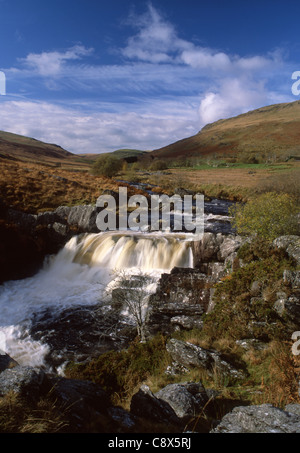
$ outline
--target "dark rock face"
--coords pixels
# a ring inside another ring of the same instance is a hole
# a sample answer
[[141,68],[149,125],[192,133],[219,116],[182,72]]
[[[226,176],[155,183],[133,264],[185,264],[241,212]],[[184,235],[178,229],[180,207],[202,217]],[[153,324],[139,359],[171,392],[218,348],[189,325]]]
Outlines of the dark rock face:
[[268,404],[264,404],[259,406],[235,407],[230,413],[225,415],[219,425],[210,432],[213,433],[300,433],[300,416],[294,412],[285,411]]
[[92,358],[109,351],[112,350],[125,348],[130,340],[133,340],[136,334],[136,330],[127,325],[125,321],[120,315],[118,311],[113,310],[104,316],[100,307],[93,305],[94,306],[75,307],[68,308],[61,311],[47,310],[33,316],[30,330],[30,334],[33,339],[44,343],[49,346],[49,352],[45,358],[46,366],[56,369],[67,361],[76,361],[81,362]]
[[56,254],[73,235],[85,232],[90,233],[98,232],[96,224],[97,208],[91,205],[84,205],[72,207],[62,206],[51,212],[46,212],[35,215],[25,213],[11,209],[3,209],[1,213],[0,226],[1,243],[0,246],[0,284],[5,281],[26,278],[35,274],[42,266],[46,255]]
[[7,354],[3,351],[0,348],[0,373],[5,370],[8,369],[10,369],[18,365],[18,363]]
[[175,330],[176,326],[186,328],[201,327],[201,316],[205,313],[208,308],[213,280],[208,276],[196,269],[178,268],[174,268],[170,274],[162,274],[156,293],[150,297],[146,329],[151,336],[159,331],[168,334]]
[[170,405],[166,402],[156,397],[151,391],[148,386],[142,385],[137,393],[133,395],[131,402],[130,412],[136,416],[143,419],[147,419],[153,423],[165,425],[174,425],[179,427],[180,421],[175,412]]

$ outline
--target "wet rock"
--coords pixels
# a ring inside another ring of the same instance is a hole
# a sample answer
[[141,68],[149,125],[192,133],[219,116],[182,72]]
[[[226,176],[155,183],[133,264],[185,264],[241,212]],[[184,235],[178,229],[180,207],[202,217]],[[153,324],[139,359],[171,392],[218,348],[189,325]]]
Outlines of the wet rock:
[[201,241],[195,241],[192,243],[192,247],[194,259],[194,267],[198,268],[200,266],[204,263],[215,261],[218,261],[218,254],[222,240],[222,236],[214,234],[215,233],[205,232]]
[[67,222],[67,220],[71,210],[71,207],[67,206],[59,206],[54,212],[56,216],[57,216],[59,220],[58,221],[59,223],[66,224]]
[[4,371],[4,370],[13,368],[16,366],[18,366],[18,363],[6,353],[0,349],[0,372]]
[[217,427],[210,431],[212,433],[300,433],[300,415],[293,412],[288,412],[280,409],[269,404],[265,404],[258,406],[236,407],[229,413],[225,415]]

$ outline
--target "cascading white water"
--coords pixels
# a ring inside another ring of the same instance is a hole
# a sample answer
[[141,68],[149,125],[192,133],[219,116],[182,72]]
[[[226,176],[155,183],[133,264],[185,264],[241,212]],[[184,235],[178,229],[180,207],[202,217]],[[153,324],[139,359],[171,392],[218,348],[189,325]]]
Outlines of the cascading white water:
[[[115,270],[124,271],[133,275],[139,272],[147,273],[158,279],[162,272],[169,272],[174,266],[185,267],[192,267],[193,261],[190,243],[186,240],[189,235],[179,234],[173,234],[163,235],[159,233],[154,234],[136,233],[101,233],[97,234],[87,234],[72,238],[58,254],[49,258],[45,263],[43,269],[34,276],[23,280],[6,282],[0,289],[0,349],[3,349],[21,364],[37,366],[42,365],[48,350],[48,345],[32,340],[28,332],[31,324],[33,315],[47,309],[58,311],[68,307],[99,304],[103,298],[104,292],[106,287],[113,284],[116,278]],[[150,285],[149,291],[155,291],[155,285]]]

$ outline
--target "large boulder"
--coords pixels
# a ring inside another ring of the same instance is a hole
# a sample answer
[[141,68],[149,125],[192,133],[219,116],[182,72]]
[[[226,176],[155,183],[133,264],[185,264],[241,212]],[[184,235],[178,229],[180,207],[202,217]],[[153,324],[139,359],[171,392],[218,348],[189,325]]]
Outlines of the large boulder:
[[187,382],[188,383],[172,384],[168,385],[156,393],[155,392],[155,397],[166,402],[171,406],[175,413],[180,419],[188,421],[190,419],[198,415],[204,407],[209,399],[204,387],[199,381],[199,383]]
[[230,378],[234,380],[239,379],[244,379],[246,375],[242,370],[238,369],[224,358],[219,352],[202,348],[191,343],[175,339],[172,339],[167,342],[166,348],[172,358],[174,367],[179,369],[183,367],[187,369],[198,368],[204,370],[211,375],[218,373],[222,376]]
[[44,373],[41,369],[32,367],[14,366],[16,367],[5,369],[0,375],[0,396],[4,396],[9,393],[12,392],[30,401],[35,401],[39,399],[41,395],[45,392],[45,388],[47,387],[47,380]]
[[78,205],[80,206],[75,206],[70,209],[67,219],[67,222],[70,227],[78,227],[79,232],[92,233],[98,233],[99,231],[96,224],[96,218],[98,213],[98,209],[93,205]]
[[151,391],[147,385],[142,385],[138,391],[138,392],[134,394],[131,400],[130,413],[142,419],[148,420],[149,424],[158,424],[167,426],[170,425],[175,426],[179,426],[181,423],[174,410],[168,403],[162,399],[157,398]]
[[277,238],[273,241],[273,245],[281,249],[284,249],[290,257],[294,259],[299,266],[300,262],[300,236],[294,235],[287,235],[285,236],[281,236]]
[[231,234],[229,235],[225,235],[221,233],[216,233],[206,232],[200,241],[196,241],[192,243],[192,248],[194,260],[194,267],[199,268],[203,267],[203,263],[220,262],[224,262],[229,260],[235,257],[238,250],[241,246],[247,239],[240,236]]
[[289,412],[285,410],[282,410],[269,404],[261,404],[263,405],[256,406],[236,407],[229,413],[225,415],[217,427],[210,431],[212,433],[300,433],[300,415],[294,412]]

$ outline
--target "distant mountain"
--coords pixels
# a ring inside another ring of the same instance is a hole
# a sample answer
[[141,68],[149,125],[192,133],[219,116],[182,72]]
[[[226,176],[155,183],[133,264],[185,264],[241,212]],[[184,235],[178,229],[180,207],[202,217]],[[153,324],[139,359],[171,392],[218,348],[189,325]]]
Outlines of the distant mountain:
[[183,139],[164,147],[155,150],[150,153],[151,157],[176,160],[188,157],[206,157],[210,156],[219,157],[235,157],[238,159],[243,154],[247,154],[250,156],[261,156],[275,155],[280,159],[284,160],[292,156],[300,156],[300,100],[295,102],[279,104],[263,107],[235,117],[227,119],[223,119],[207,125],[198,133],[191,137]]
[[33,138],[29,138],[24,136],[2,131],[0,131],[0,159],[15,160],[41,162],[41,163],[64,160],[75,157],[75,155],[54,144],[48,144]]

